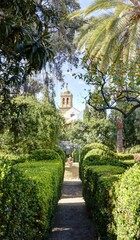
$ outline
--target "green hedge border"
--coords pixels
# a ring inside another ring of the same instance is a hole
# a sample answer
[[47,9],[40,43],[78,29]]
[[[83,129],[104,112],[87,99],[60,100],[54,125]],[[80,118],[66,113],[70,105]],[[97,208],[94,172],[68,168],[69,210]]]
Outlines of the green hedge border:
[[31,240],[35,239],[38,240],[45,239],[49,233],[50,229],[51,229],[58,201],[61,195],[61,191],[63,179],[63,172],[64,170],[62,161],[60,157],[58,160],[45,161],[45,159],[40,161],[28,161],[14,165],[8,164],[10,163],[3,162],[0,168],[0,185],[1,189],[0,198],[0,210],[2,217],[0,221],[0,239],[7,240],[20,240],[22,239],[27,240]]

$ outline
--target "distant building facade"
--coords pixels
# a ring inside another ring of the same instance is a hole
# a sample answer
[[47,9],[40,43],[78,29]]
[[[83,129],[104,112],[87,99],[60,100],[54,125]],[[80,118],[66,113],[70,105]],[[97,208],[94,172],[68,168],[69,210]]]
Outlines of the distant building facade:
[[72,122],[74,122],[78,120],[83,120],[83,112],[82,112],[77,109],[73,107],[73,94],[69,91],[68,86],[68,84],[66,84],[66,86],[63,92],[61,93],[60,98],[60,107],[59,109],[65,119],[67,124],[72,124]]

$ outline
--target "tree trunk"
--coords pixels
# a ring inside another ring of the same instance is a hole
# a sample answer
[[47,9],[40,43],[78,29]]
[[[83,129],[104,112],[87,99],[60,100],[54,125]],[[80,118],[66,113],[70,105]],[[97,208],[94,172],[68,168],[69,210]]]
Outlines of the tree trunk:
[[117,117],[116,125],[117,129],[117,152],[123,152],[123,128],[122,115],[121,115]]

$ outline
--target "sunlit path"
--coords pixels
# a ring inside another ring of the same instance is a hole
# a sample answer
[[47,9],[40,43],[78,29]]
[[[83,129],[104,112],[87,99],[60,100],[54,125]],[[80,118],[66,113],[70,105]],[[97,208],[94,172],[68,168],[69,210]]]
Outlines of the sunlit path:
[[78,164],[75,164],[71,167],[66,167],[66,168],[63,187],[62,192],[62,197],[58,205],[58,209],[55,220],[54,226],[51,234],[49,240],[91,240],[95,239],[94,237],[94,233],[93,226],[90,220],[87,216],[87,214],[84,200],[82,196],[82,184],[79,178],[79,169]]

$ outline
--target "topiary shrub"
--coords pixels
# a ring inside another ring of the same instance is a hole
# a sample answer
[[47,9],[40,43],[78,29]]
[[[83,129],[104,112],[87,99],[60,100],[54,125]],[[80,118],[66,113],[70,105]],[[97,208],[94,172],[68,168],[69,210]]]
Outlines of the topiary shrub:
[[105,151],[111,151],[112,152],[106,145],[99,143],[89,143],[91,144],[87,144],[81,149],[80,154],[80,162],[82,162],[85,156],[90,150],[95,149],[101,149]]
[[33,151],[29,158],[31,160],[39,161],[46,160],[57,160],[55,159],[59,160],[60,159],[61,161],[61,158],[59,154],[55,151],[50,149],[39,149],[41,150],[37,150]]
[[115,189],[114,193],[115,195],[114,200],[115,208],[113,212],[115,224],[115,230],[117,237],[117,239],[122,240],[129,240],[133,239],[138,240],[140,239],[140,165],[136,164],[131,168],[124,173],[121,178],[119,182],[115,184]]
[[80,173],[81,179],[84,173],[84,169],[88,166],[99,165],[111,165],[115,166],[126,167],[126,164],[120,161],[116,158],[116,154],[113,154],[112,151],[105,151],[101,149],[92,149],[92,150],[88,152],[85,156],[80,170],[82,171]]
[[136,145],[130,148],[128,148],[124,151],[127,153],[133,154],[138,153],[140,153],[140,145]]
[[79,170],[79,174],[81,179],[82,177],[82,165],[84,160],[87,153],[92,150],[97,149],[97,151],[101,150],[102,154],[105,153],[104,155],[109,155],[109,156],[113,158],[111,159],[117,159],[117,157],[116,153],[115,153],[109,149],[106,145],[99,143],[90,143],[92,144],[88,144],[84,146],[80,152],[80,157]]
[[105,151],[101,149],[93,149],[87,153],[84,158],[83,163],[83,164],[87,164],[85,162],[89,161],[91,164],[92,165],[107,165],[105,164],[116,165],[114,164],[118,163],[118,161],[116,157],[112,156],[109,151]]
[[53,148],[54,151],[58,153],[62,160],[65,162],[66,156],[65,152],[63,150],[60,146],[56,145],[54,145]]
[[134,155],[132,154],[127,154],[117,153],[117,155],[118,159],[123,161],[126,160],[133,160],[134,159]]

